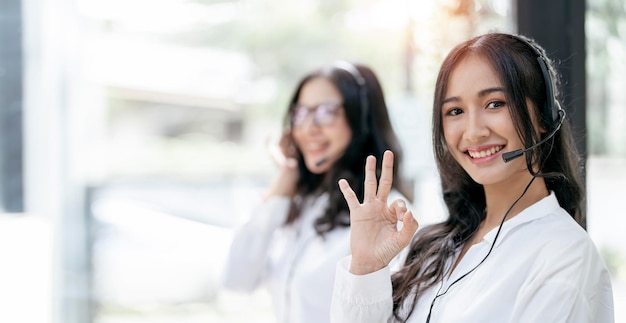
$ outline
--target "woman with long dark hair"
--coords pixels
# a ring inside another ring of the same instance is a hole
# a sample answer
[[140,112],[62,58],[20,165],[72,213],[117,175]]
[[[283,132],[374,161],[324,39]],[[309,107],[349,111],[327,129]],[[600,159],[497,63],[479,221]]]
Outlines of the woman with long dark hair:
[[[251,291],[262,285],[266,286],[270,293],[278,322],[328,322],[336,262],[350,253],[349,238],[349,215],[347,206],[336,184],[339,178],[346,178],[353,186],[360,197],[363,193],[363,169],[366,155],[379,155],[388,149],[400,151],[399,144],[391,125],[381,86],[374,72],[368,67],[341,61],[321,68],[305,76],[297,86],[285,116],[284,131],[277,160],[280,167],[277,175],[265,194],[263,203],[254,211],[249,222],[238,230],[232,244],[225,274],[225,287],[238,290]],[[394,178],[393,194],[398,198],[410,197],[396,174]],[[401,166],[398,159],[393,166]],[[376,168],[380,172],[380,164]]]
[[[354,195],[348,183],[340,179],[339,184],[349,206],[352,224],[351,243],[352,257],[343,259],[338,266],[333,303],[332,322],[614,322],[613,303],[610,277],[596,248],[581,225],[585,195],[581,179],[581,163],[564,110],[560,107],[557,75],[543,48],[524,36],[499,33],[488,33],[459,44],[447,56],[440,69],[436,84],[433,111],[433,146],[440,175],[443,197],[448,213],[448,220],[417,230],[418,225],[409,210],[387,205],[387,195],[393,176],[393,152],[386,152],[383,157],[383,171],[378,182],[372,167],[376,159],[370,155],[365,166],[365,189],[363,201]],[[403,257],[405,266],[391,275],[388,264],[394,257]],[[397,229],[397,221],[403,221],[403,228]]]

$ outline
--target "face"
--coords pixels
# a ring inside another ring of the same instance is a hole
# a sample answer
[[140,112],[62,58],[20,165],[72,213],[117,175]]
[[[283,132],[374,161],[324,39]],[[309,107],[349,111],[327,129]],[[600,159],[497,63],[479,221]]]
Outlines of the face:
[[510,113],[503,86],[497,75],[485,59],[475,55],[469,55],[458,63],[451,73],[441,112],[444,138],[448,149],[454,158],[469,175],[478,183],[484,185],[490,185],[504,182],[509,183],[515,176],[528,176],[529,172],[526,167],[525,158],[518,158],[505,164],[501,155],[505,152],[524,148],[516,131]]
[[323,173],[330,169],[336,161],[342,157],[352,138],[352,131],[345,116],[345,112],[342,106],[343,98],[340,92],[332,82],[325,78],[314,78],[306,83],[301,89],[294,113],[296,120],[293,125],[292,132],[295,143],[301,152],[307,168],[311,172],[317,174]]

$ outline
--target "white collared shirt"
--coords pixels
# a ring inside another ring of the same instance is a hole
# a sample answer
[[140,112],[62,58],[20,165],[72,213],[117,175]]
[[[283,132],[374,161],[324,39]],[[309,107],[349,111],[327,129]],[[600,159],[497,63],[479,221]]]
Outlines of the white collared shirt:
[[[592,241],[587,234],[558,203],[556,196],[552,194],[529,207],[505,223],[490,255],[478,268],[449,288],[445,294],[437,298],[432,309],[431,323],[475,322],[602,322],[614,322],[613,300],[610,276]],[[391,316],[392,307],[390,274],[391,270],[387,267],[371,274],[358,276],[349,273],[350,258],[346,257],[338,263],[331,315],[331,322],[387,322]],[[472,246],[452,273],[443,280],[423,293],[407,322],[426,322],[430,306],[437,293],[441,294],[455,281],[481,262],[492,246],[498,227],[487,233],[482,241]],[[406,317],[408,310],[401,314]]]

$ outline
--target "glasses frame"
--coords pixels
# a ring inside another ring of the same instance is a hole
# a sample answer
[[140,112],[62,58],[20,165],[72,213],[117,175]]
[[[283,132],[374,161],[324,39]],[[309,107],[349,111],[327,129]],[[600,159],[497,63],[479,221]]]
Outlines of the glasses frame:
[[[296,103],[291,110],[290,117],[290,124],[292,128],[302,128],[306,124],[308,120],[312,117],[313,123],[318,127],[325,127],[332,126],[336,121],[339,114],[343,109],[343,102],[332,102],[323,102],[313,106],[309,106],[301,104]],[[329,107],[331,118],[327,121],[322,122],[318,116],[317,111],[323,107]],[[306,109],[306,114],[304,118],[300,122],[296,123],[294,119],[295,119],[296,114],[299,109]]]

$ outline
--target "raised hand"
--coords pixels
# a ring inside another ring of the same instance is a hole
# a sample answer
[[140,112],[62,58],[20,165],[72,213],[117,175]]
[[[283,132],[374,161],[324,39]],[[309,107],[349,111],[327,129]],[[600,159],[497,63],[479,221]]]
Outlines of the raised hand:
[[[391,260],[408,244],[418,227],[418,223],[413,217],[412,212],[408,210],[404,201],[398,199],[388,206],[387,199],[392,187],[393,179],[393,155],[392,151],[386,151],[383,156],[382,171],[379,184],[376,178],[376,157],[368,156],[365,167],[364,196],[363,203],[360,203],[356,195],[345,179],[341,179],[338,184],[350,210],[351,228],[351,235],[350,240],[352,256],[350,271],[354,274],[367,274],[378,270],[388,265]],[[403,222],[402,230],[397,228],[398,220]]]
[[299,178],[298,163],[295,157],[295,148],[293,145],[290,132],[284,132],[278,144],[279,145],[271,144],[269,139],[268,141],[268,150],[272,158],[280,170],[263,197],[265,200],[277,196],[285,196],[290,197],[295,194],[297,182]]

